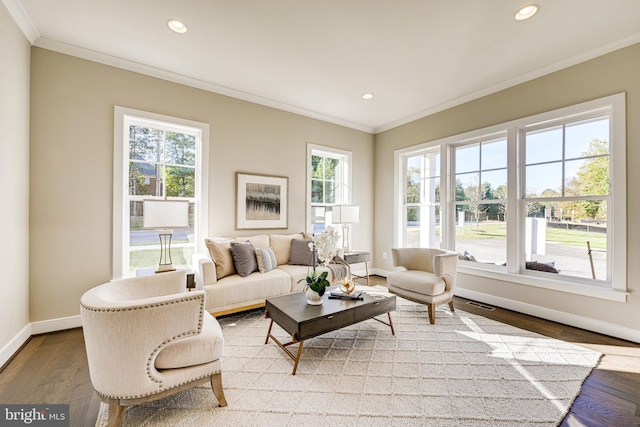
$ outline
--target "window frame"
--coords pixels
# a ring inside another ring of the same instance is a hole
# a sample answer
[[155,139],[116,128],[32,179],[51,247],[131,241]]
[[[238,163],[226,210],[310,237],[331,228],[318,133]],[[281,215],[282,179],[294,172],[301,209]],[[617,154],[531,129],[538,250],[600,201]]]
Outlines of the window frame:
[[[625,92],[613,95],[488,127],[401,149],[395,151],[394,198],[395,202],[394,217],[394,241],[397,246],[403,246],[402,215],[404,191],[403,184],[406,179],[406,173],[403,169],[406,156],[427,148],[440,147],[442,154],[442,161],[446,163],[441,169],[441,182],[446,182],[447,188],[441,189],[442,223],[442,248],[452,250],[455,246],[455,167],[453,160],[455,147],[481,140],[489,140],[495,134],[507,134],[507,181],[508,185],[507,206],[511,220],[507,222],[507,268],[470,262],[461,261],[458,268],[461,273],[559,291],[622,302],[626,301],[627,289],[626,164],[626,121]],[[522,136],[525,130],[547,126],[605,114],[609,114],[610,200],[607,207],[608,211],[608,272],[608,280],[597,280],[571,276],[555,276],[524,269],[525,204],[524,159]],[[442,199],[446,193],[446,201]]]
[[[313,207],[318,206],[330,207],[337,205],[350,205],[352,202],[352,153],[351,151],[325,146],[309,143],[307,143],[307,192],[306,215],[306,226],[308,234],[314,232],[312,211]],[[316,203],[312,202],[312,157],[315,155],[326,157],[336,158],[342,161],[342,174],[343,178],[340,184],[340,190],[341,200],[331,203]]]
[[[128,124],[145,124],[166,131],[183,132],[196,135],[195,193],[194,197],[184,198],[167,197],[168,200],[183,200],[188,199],[190,203],[194,203],[194,249],[195,253],[204,251],[204,239],[208,233],[208,196],[209,130],[209,124],[185,119],[118,106],[114,106],[114,172],[113,203],[113,243],[112,278],[116,279],[131,276],[135,273],[128,271],[129,237],[130,230],[129,217],[129,203],[130,199],[128,178],[129,172],[129,146],[128,141],[129,135]],[[159,200],[164,198],[157,196],[144,196],[144,198],[151,198]]]

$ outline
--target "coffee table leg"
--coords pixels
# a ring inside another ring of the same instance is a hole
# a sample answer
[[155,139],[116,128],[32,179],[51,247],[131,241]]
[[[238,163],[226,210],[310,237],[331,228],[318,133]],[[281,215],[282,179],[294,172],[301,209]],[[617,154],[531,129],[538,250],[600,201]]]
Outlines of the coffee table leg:
[[267,344],[271,333],[272,327],[274,322],[272,318],[269,326],[265,342],[265,344]]
[[391,327],[392,335],[395,335],[395,332],[391,316],[391,312],[386,313],[388,314],[389,322],[389,326]]
[[296,356],[294,360],[294,365],[292,373],[292,375],[295,375],[296,373],[297,367],[301,356],[304,340],[299,342],[299,345]]

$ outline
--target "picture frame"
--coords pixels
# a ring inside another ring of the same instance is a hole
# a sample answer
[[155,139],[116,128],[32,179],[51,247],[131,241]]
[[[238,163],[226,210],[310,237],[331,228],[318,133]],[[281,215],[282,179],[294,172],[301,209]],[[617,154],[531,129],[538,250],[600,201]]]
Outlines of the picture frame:
[[288,177],[236,172],[236,229],[288,229]]

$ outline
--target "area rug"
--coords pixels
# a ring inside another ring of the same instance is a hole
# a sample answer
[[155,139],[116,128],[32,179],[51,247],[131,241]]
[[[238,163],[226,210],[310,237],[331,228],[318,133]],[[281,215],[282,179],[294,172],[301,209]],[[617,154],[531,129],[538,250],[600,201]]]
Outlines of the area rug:
[[[560,423],[579,393],[583,382],[597,364],[602,354],[575,345],[523,330],[459,310],[451,313],[445,305],[437,309],[436,325],[429,324],[426,307],[398,298],[397,311],[392,313],[396,334],[392,335],[389,327],[371,320],[306,341],[296,375],[291,375],[293,363],[274,342],[264,343],[269,321],[260,310],[219,319],[225,338],[225,353],[223,361],[223,384],[228,406],[220,408],[209,386],[201,386],[161,400],[128,408],[124,416],[124,426],[471,426],[554,426]],[[102,404],[96,426],[107,426],[107,406]],[[284,342],[289,336],[274,324],[274,334]]]

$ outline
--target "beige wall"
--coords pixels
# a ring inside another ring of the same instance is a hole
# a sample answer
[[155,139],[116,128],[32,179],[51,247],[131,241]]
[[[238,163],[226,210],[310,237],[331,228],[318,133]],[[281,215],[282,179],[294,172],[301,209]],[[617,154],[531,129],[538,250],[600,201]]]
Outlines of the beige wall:
[[29,88],[30,44],[3,6],[0,4],[0,57],[2,61],[0,68],[0,158],[2,162],[0,169],[0,179],[3,191],[2,209],[0,209],[0,223],[2,227],[2,243],[0,247],[0,257],[2,268],[2,278],[0,282],[0,360],[0,367],[6,360],[5,353],[12,353],[12,346],[23,344],[10,342],[29,324],[28,311],[29,273],[28,269],[29,215]]
[[306,165],[306,142],[351,150],[353,154],[354,203],[361,205],[361,222],[354,227],[354,241],[360,249],[371,250],[373,243],[373,135],[293,114],[33,47],[31,74],[32,93],[31,160],[31,182],[30,317],[32,322],[78,315],[80,297],[84,291],[110,279],[112,258],[113,109],[115,105],[210,123],[210,209],[209,228],[211,236],[255,235],[261,231],[235,231],[235,172],[240,171],[289,177],[289,229],[275,232],[297,232],[305,229]]
[[631,329],[640,334],[640,264],[633,261],[640,257],[640,241],[636,238],[640,233],[640,224],[637,220],[637,214],[640,210],[640,196],[636,183],[640,182],[640,169],[635,165],[640,156],[640,48],[639,44],[482,98],[376,135],[375,168],[376,209],[374,265],[385,270],[392,270],[391,258],[382,260],[382,251],[389,252],[393,244],[393,205],[389,202],[393,197],[394,150],[493,125],[625,91],[627,95],[627,172],[628,192],[627,196],[628,264],[628,288],[631,293],[627,303],[610,302],[587,297],[465,275],[459,275],[461,288],[488,295],[492,301],[515,302],[520,307],[531,304],[530,311],[549,315],[555,312],[570,320],[573,315]]

